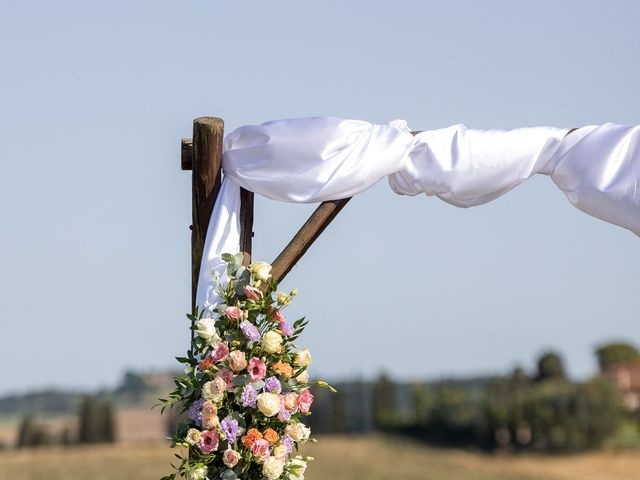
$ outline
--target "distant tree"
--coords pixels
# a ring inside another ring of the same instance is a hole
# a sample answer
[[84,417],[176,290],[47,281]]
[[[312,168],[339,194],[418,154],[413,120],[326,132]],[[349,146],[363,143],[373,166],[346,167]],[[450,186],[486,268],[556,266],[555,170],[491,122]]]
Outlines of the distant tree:
[[79,413],[78,442],[85,443],[114,442],[116,437],[115,430],[115,421],[112,407],[109,403],[104,404],[100,404],[94,396],[86,396],[82,402]]
[[26,447],[31,445],[31,442],[34,435],[34,423],[32,417],[26,415],[23,416],[19,425],[18,431],[18,435],[16,444],[16,448],[21,448]]
[[510,385],[514,388],[521,388],[525,387],[530,384],[531,380],[524,369],[520,366],[516,366],[513,370],[510,376],[509,381]]
[[596,354],[601,371],[612,365],[619,363],[626,362],[640,358],[640,353],[636,347],[630,344],[620,342],[622,343],[611,343],[600,346],[596,350]]
[[347,413],[347,396],[343,390],[340,390],[331,396],[331,430],[335,433],[343,433],[347,431],[347,426],[346,422],[348,414]]
[[102,410],[102,441],[109,443],[114,443],[116,440],[116,427],[112,403],[108,402],[103,405]]
[[31,416],[24,416],[21,422],[18,431],[17,448],[32,447],[47,445],[51,443],[51,438],[45,426],[37,423],[33,420]]
[[542,354],[537,363],[537,375],[536,380],[540,381],[555,380],[566,380],[567,378],[561,356],[554,352],[550,351]]
[[374,426],[379,429],[390,426],[395,421],[396,413],[396,385],[387,374],[382,373],[374,383],[372,387],[372,402]]
[[85,396],[82,401],[79,414],[78,439],[79,443],[94,443],[99,441],[99,425],[96,421],[97,415],[98,415],[96,401],[94,397],[90,396]]
[[423,425],[429,420],[429,412],[431,405],[431,396],[428,387],[424,384],[413,384],[411,392],[412,396],[411,397],[413,406],[414,420],[417,425]]

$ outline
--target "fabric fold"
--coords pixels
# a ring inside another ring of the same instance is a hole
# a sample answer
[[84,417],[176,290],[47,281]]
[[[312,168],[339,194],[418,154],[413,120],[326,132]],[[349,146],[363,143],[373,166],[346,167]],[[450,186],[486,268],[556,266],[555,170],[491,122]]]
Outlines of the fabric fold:
[[331,117],[314,117],[273,121],[258,125],[240,127],[225,137],[223,152],[223,182],[208,228],[197,291],[197,303],[211,313],[218,300],[215,288],[216,276],[224,282],[224,266],[219,255],[238,252],[240,236],[239,216],[241,187],[275,200],[300,203],[312,203],[355,196],[386,177],[394,193],[405,195],[427,194],[459,207],[470,207],[494,200],[537,173],[548,175],[575,207],[593,216],[640,234],[640,128],[609,124],[579,128],[567,136],[568,128],[536,127],[507,130],[478,130],[459,125],[419,133],[413,137],[405,120],[395,120],[385,125]]

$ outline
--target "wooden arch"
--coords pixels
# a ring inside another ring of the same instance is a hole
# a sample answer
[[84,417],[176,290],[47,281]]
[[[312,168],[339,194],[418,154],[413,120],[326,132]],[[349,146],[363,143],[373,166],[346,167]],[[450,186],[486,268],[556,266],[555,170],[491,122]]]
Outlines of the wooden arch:
[[[181,170],[192,170],[192,219],[191,232],[192,288],[192,308],[195,308],[197,284],[207,229],[211,215],[221,184],[221,169],[224,123],[222,119],[215,117],[199,117],[193,121],[193,139],[182,139],[181,148]],[[350,198],[322,202],[272,263],[272,274],[276,282],[280,282],[348,202]],[[253,228],[254,193],[241,188],[240,235],[240,251],[244,253],[244,262],[247,266],[251,260]]]
[[[211,215],[221,184],[221,169],[224,123],[220,117],[199,117],[193,121],[193,139],[182,139],[181,150],[181,169],[192,171],[192,240],[191,244],[192,260],[192,308],[195,308],[196,289],[207,229]],[[290,271],[314,242],[348,202],[350,198],[322,202],[272,263],[272,276],[279,283]],[[244,253],[244,262],[247,266],[251,260],[253,226],[254,193],[241,188],[240,234],[241,238],[240,251]],[[573,128],[568,131],[567,136],[577,129]],[[413,131],[414,136],[420,131]]]

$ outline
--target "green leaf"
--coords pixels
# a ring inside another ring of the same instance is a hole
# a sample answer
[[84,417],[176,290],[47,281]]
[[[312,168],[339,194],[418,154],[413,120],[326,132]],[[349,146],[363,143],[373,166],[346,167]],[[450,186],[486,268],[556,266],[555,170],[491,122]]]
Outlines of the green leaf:
[[238,386],[243,386],[247,384],[249,380],[249,376],[247,375],[239,375],[233,378],[233,385]]
[[232,255],[228,253],[224,253],[221,255],[221,259],[225,262],[228,263],[233,261],[233,255]]
[[263,388],[265,384],[265,382],[261,380],[258,381],[253,383],[252,385],[257,391]]

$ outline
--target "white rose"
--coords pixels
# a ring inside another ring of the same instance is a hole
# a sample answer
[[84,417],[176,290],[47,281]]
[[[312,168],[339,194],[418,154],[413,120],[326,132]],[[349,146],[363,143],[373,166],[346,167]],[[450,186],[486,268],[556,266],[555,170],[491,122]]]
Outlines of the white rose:
[[221,377],[217,377],[214,379],[204,384],[202,388],[202,397],[206,399],[217,403],[223,399],[224,393],[226,389],[226,383]]
[[278,414],[280,410],[280,398],[279,394],[263,392],[257,396],[257,404],[258,410],[266,416],[271,417]]
[[301,456],[298,456],[292,459],[290,463],[291,473],[290,479],[295,480],[302,480],[307,467],[307,462],[303,460]]
[[285,433],[289,435],[294,441],[299,442],[305,442],[309,438],[311,430],[302,423],[293,423],[288,425],[285,429]]
[[270,480],[274,480],[278,479],[283,472],[284,468],[284,462],[277,458],[272,456],[264,461],[262,471],[265,476]]
[[205,479],[208,472],[208,470],[206,466],[202,466],[190,471],[186,473],[186,480],[203,480]]
[[308,366],[310,365],[311,361],[312,361],[310,351],[307,349],[305,349],[300,351],[296,354],[295,361],[296,365],[303,367]]
[[299,374],[296,378],[297,382],[301,384],[307,384],[309,380],[309,375],[307,370],[305,370]]
[[281,305],[287,305],[290,303],[290,299],[288,295],[286,293],[282,292],[278,292],[277,297],[277,302]]
[[275,331],[271,330],[264,334],[261,340],[261,344],[265,352],[270,353],[276,353],[279,349],[282,342],[282,336]]
[[272,266],[265,262],[260,261],[251,264],[250,269],[256,279],[262,281],[266,281],[269,279]]
[[280,459],[285,459],[289,453],[286,446],[282,444],[279,444],[273,448],[273,456]]
[[187,433],[187,434],[185,438],[186,442],[190,444],[191,445],[195,445],[199,443],[201,438],[201,432],[198,430],[194,428],[190,428]]
[[202,318],[196,322],[196,328],[195,332],[202,338],[206,340],[210,343],[216,343],[221,340],[215,329],[215,322],[213,318]]

